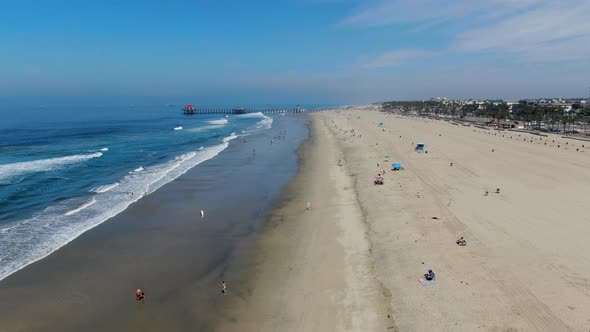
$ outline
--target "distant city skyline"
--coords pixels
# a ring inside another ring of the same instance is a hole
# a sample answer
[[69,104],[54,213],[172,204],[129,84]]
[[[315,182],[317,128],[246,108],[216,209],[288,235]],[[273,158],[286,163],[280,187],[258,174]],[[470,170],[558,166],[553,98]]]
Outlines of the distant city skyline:
[[90,2],[58,1],[21,1],[3,5],[0,15],[0,101],[29,97],[48,100],[72,99],[81,101],[114,98],[134,101],[144,95],[158,101],[192,99],[185,101],[206,104],[358,104],[391,100],[423,100],[438,96],[459,99],[511,99],[557,97],[588,97],[590,86],[590,2],[583,0],[550,1],[546,0],[459,0],[448,2],[429,0],[340,0],[232,1],[129,1],[122,4],[112,1]]

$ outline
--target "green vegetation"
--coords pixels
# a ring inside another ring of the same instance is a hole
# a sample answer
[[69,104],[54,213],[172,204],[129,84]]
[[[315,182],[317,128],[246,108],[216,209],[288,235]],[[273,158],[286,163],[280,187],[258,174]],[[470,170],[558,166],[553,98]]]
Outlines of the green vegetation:
[[582,103],[573,103],[570,111],[566,112],[562,105],[540,105],[523,100],[516,103],[509,104],[500,100],[471,101],[445,100],[413,101],[393,101],[381,103],[382,111],[389,112],[395,112],[408,115],[431,116],[466,120],[474,122],[485,122],[494,120],[498,123],[522,121],[526,129],[531,130],[554,131],[561,131],[565,133],[579,133],[582,129],[585,134],[590,121],[590,108],[584,108]]

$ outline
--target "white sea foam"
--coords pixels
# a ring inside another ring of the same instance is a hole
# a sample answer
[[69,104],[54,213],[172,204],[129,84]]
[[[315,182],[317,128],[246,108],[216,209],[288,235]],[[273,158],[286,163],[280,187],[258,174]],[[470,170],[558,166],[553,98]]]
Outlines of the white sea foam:
[[226,143],[238,137],[235,132],[232,132],[230,135],[230,136],[224,138],[223,141],[225,143]]
[[261,120],[259,121],[253,126],[244,131],[241,132],[244,134],[252,133],[254,132],[271,129],[272,127],[273,122],[273,118],[266,116],[261,113],[259,114],[262,115]]
[[266,116],[261,112],[256,112],[254,113],[250,113],[238,115],[236,115],[236,117],[241,118],[265,118]]
[[194,128],[186,129],[186,131],[193,132],[201,132],[219,128],[223,127],[225,125],[205,125],[207,126],[203,126]]
[[70,210],[72,205],[81,203],[79,198],[70,199],[49,207],[28,219],[15,221],[5,225],[0,231],[0,280],[34,262],[47,256],[90,229],[100,224],[125,210],[128,206],[182,175],[192,168],[207,160],[212,159],[228,147],[231,140],[237,137],[234,133],[223,139],[220,144],[180,155],[174,159],[164,163],[152,166],[146,166],[141,172],[132,172],[121,179],[115,184],[96,188],[91,199],[82,204],[76,209]]
[[92,192],[99,193],[103,193],[108,191],[120,185],[120,184],[121,183],[117,182],[115,183],[114,183],[97,187],[90,190]]
[[0,179],[10,178],[11,177],[22,174],[47,171],[51,171],[63,168],[69,165],[80,163],[91,159],[100,157],[104,154],[100,152],[96,152],[91,154],[87,154],[75,155],[45,159],[0,165]]
[[107,147],[103,147],[105,148],[101,148],[100,151],[107,152],[105,151],[109,151],[109,148]]
[[225,125],[229,123],[228,119],[216,119],[218,120],[213,120],[207,121],[208,124],[215,125]]
[[257,123],[255,128],[258,130],[267,130],[272,128],[273,118],[267,117],[266,117]]
[[129,173],[132,173],[144,171],[144,168],[142,167],[140,167],[135,169],[131,172]]
[[96,201],[94,197],[92,199],[86,202],[77,208],[66,212],[65,214],[64,212],[64,216],[69,216],[77,213],[91,206],[96,203]]
[[178,126],[174,128],[173,129],[173,130],[178,131],[178,130],[182,130],[184,128],[182,126]]

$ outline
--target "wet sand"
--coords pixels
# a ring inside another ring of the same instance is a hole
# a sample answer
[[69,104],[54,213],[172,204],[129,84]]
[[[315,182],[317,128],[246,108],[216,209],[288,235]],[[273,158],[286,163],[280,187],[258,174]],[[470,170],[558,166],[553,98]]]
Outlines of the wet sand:
[[[218,156],[198,166],[154,193],[145,197],[122,213],[84,234],[51,255],[0,281],[0,331],[172,331],[211,330],[230,299],[221,294],[221,280],[226,278],[234,294],[238,294],[245,274],[244,265],[257,230],[266,213],[297,169],[297,156],[295,152],[307,135],[305,119],[282,117],[276,119],[272,129],[245,137],[247,142],[237,139]],[[133,292],[140,287],[146,294],[146,304],[137,304]],[[269,141],[283,129],[287,129],[287,138],[270,145]],[[205,219],[200,218],[200,209],[205,210]],[[256,148],[256,156],[252,155],[252,148]]]
[[[251,276],[252,291],[243,298],[229,306],[224,320],[220,322],[217,331],[385,331],[395,328],[390,312],[387,291],[375,277],[363,214],[356,195],[354,180],[345,167],[338,166],[338,160],[342,157],[335,138],[326,124],[327,119],[319,115],[313,115],[311,138],[300,151],[302,162],[298,173],[286,189],[281,202],[272,212],[257,242],[254,270]],[[308,201],[311,207],[307,210]]]

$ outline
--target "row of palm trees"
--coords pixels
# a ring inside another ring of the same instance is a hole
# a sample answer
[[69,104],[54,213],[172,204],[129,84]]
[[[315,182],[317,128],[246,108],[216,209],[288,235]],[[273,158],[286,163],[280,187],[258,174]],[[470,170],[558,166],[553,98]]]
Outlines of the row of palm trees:
[[405,101],[385,102],[381,104],[383,111],[395,111],[403,113],[412,113],[422,115],[444,116],[454,118],[478,117],[484,119],[493,119],[497,121],[523,121],[528,130],[545,130],[556,131],[560,126],[564,132],[574,132],[581,128],[586,132],[590,122],[590,109],[585,109],[579,105],[567,113],[562,106],[546,105],[548,106],[531,105],[524,101],[510,106],[502,101],[487,101],[482,104],[470,103],[471,104],[455,101],[443,101],[432,100],[428,101]]

